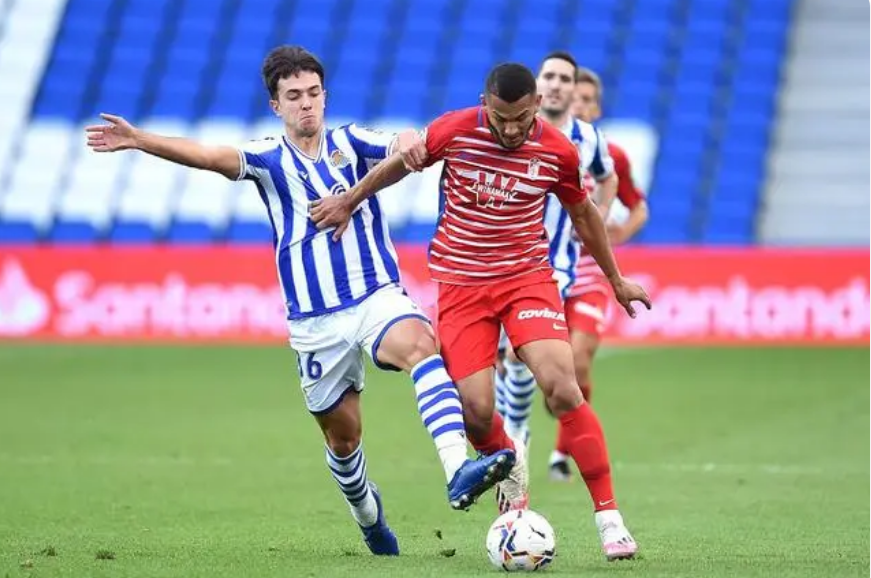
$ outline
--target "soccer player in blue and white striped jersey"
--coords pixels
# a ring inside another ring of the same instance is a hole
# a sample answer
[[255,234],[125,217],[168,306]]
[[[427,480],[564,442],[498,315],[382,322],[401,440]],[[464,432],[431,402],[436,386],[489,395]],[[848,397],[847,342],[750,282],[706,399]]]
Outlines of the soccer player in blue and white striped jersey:
[[[186,166],[214,171],[232,179],[253,181],[265,206],[272,226],[277,276],[285,297],[291,347],[296,351],[300,381],[309,411],[314,415],[326,438],[326,462],[373,554],[398,555],[398,542],[385,521],[380,495],[369,481],[363,448],[359,395],[364,386],[363,352],[368,353],[379,368],[404,370],[413,378],[420,417],[433,439],[446,474],[449,503],[456,509],[467,509],[479,495],[506,477],[516,461],[510,450],[473,460],[468,459],[461,400],[437,350],[430,322],[400,286],[398,261],[377,196],[365,201],[354,214],[350,228],[340,240],[334,240],[332,230],[319,231],[309,217],[310,203],[351,188],[377,163],[393,152],[401,138],[350,125],[330,130],[324,126],[325,91],[323,67],[316,57],[301,48],[287,46],[274,49],[266,58],[262,71],[272,110],[284,122],[284,133],[238,147],[202,145],[187,139],[165,137],[139,130],[118,116],[102,115],[109,124],[87,127],[88,143],[97,153],[136,149]],[[412,157],[416,152],[411,148],[402,152]]]

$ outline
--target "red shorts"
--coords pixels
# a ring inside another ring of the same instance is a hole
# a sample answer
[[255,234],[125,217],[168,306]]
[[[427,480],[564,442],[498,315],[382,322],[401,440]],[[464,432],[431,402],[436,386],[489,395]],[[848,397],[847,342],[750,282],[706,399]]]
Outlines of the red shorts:
[[595,290],[568,297],[565,302],[565,314],[568,327],[573,331],[577,331],[582,333],[601,337],[607,325],[611,307],[611,293],[603,290]]
[[494,284],[468,286],[440,283],[438,297],[438,335],[447,371],[453,380],[460,380],[493,365],[496,357],[501,325],[505,328],[513,347],[518,348],[529,342],[545,339],[560,339],[568,342],[568,330],[561,300],[550,270],[544,270]]

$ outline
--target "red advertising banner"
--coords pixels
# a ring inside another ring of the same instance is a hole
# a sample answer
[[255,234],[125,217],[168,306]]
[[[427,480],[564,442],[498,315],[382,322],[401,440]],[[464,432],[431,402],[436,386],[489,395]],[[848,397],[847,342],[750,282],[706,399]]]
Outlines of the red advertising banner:
[[[199,247],[159,246],[125,247],[0,247],[0,338],[71,340],[171,340],[261,342],[280,342],[286,339],[287,329],[272,256],[266,247],[214,246]],[[612,316],[607,339],[613,343],[660,344],[664,343],[733,344],[749,343],[862,344],[869,343],[869,252],[865,250],[731,249],[689,248],[632,248],[620,250],[619,259],[624,273],[645,285],[655,305],[652,311],[642,311],[634,321],[619,310]],[[435,288],[428,276],[424,246],[399,247],[404,285],[421,306],[434,313]]]

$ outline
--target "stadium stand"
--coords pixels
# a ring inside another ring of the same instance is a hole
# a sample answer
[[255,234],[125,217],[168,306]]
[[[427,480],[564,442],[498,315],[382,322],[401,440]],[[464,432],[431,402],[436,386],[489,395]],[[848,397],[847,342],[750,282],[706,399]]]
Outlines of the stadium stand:
[[[584,64],[601,72],[606,86],[605,110],[612,127],[622,120],[644,123],[656,133],[658,145],[648,187],[653,218],[638,240],[645,243],[753,243],[766,163],[792,5],[791,0],[326,0],[315,3],[290,0],[68,0],[48,44],[48,61],[41,75],[24,78],[29,87],[30,117],[0,171],[0,241],[116,242],[268,241],[271,237],[258,198],[247,188],[211,175],[193,174],[139,155],[90,155],[79,130],[101,111],[111,111],[160,130],[221,142],[237,142],[280,129],[269,114],[258,71],[268,48],[281,43],[303,44],[321,57],[328,71],[328,122],[356,120],[379,126],[421,126],[445,109],[476,104],[487,68],[510,58],[534,67],[548,50],[569,49]],[[436,210],[433,191],[419,186],[411,190],[415,200],[390,215],[396,240],[419,240],[427,235]]]

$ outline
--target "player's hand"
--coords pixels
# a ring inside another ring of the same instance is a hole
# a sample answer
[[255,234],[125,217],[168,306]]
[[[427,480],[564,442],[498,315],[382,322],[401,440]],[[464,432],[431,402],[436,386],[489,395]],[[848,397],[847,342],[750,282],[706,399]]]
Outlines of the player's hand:
[[112,152],[129,149],[136,147],[136,128],[122,117],[101,112],[101,116],[109,124],[87,126],[85,130],[88,138],[87,145],[96,152]]
[[353,208],[348,193],[344,193],[313,201],[310,205],[309,213],[312,220],[319,230],[335,227],[336,229],[333,235],[333,240],[338,241],[348,226],[353,212]]
[[406,168],[413,172],[419,172],[424,168],[428,155],[425,142],[417,131],[411,129],[402,132],[397,135],[397,150],[401,157]]
[[634,302],[641,302],[649,311],[652,306],[650,299],[645,291],[641,286],[622,277],[620,277],[616,282],[612,283],[616,299],[631,318],[635,318],[637,314],[632,304]]

